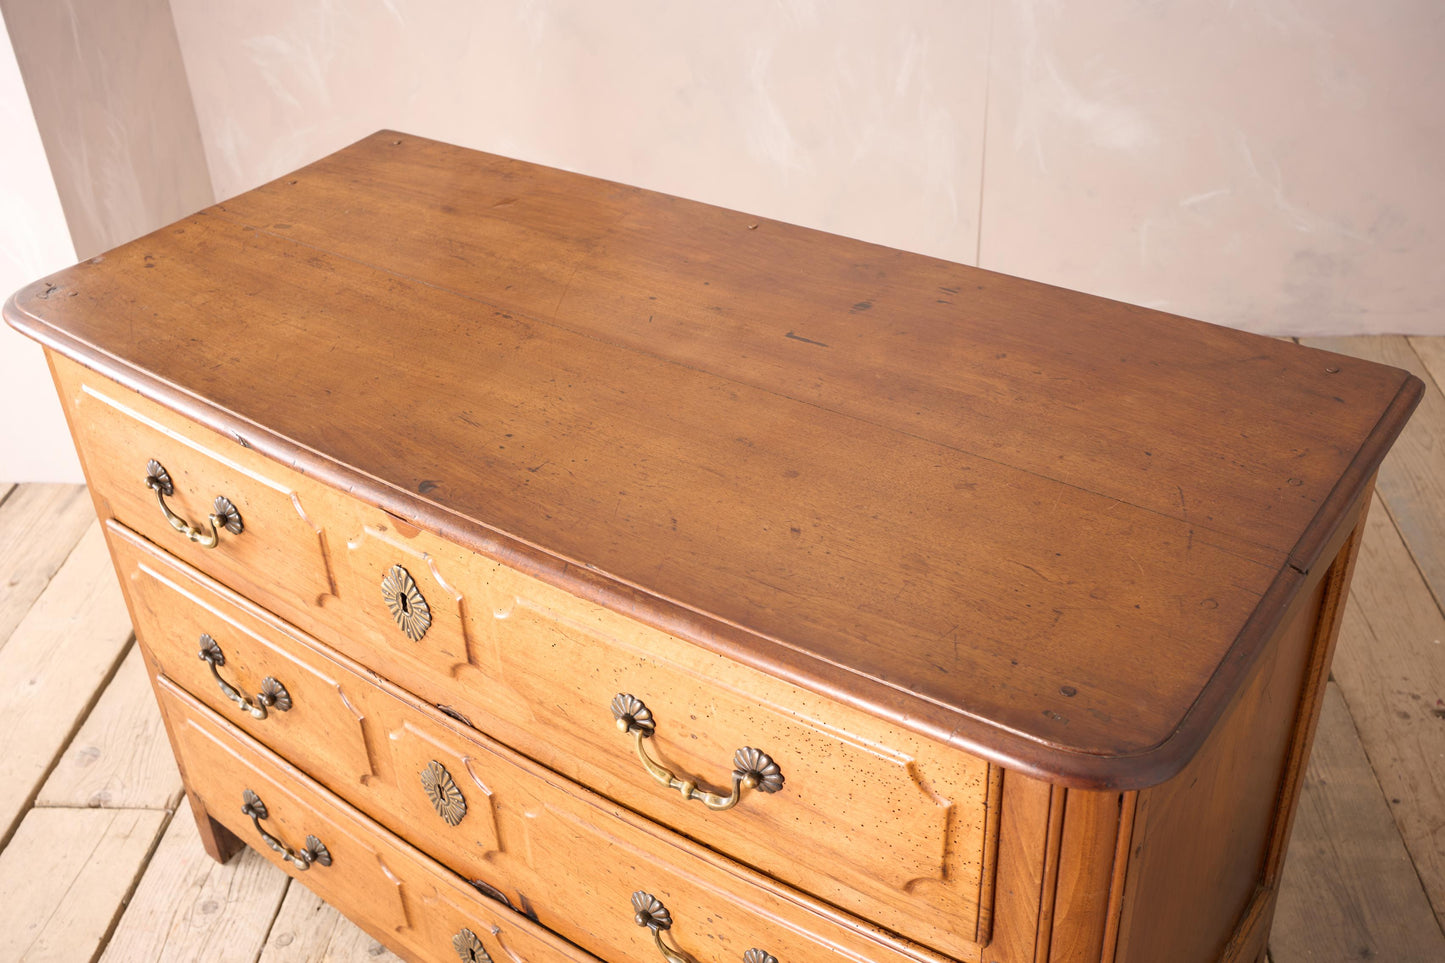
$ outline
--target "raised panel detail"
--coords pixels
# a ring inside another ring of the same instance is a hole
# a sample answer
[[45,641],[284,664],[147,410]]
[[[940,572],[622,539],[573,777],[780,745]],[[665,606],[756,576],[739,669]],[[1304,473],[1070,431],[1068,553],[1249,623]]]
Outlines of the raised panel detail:
[[[403,796],[409,796],[405,810],[425,826],[429,835],[452,835],[465,840],[469,848],[484,860],[502,852],[501,838],[497,826],[491,791],[472,771],[465,751],[458,752],[457,740],[438,736],[435,728],[421,723],[419,719],[406,717],[406,713],[392,712],[388,734],[397,780],[397,788]],[[455,827],[449,826],[432,811],[421,784],[420,775],[432,761],[439,761],[452,776],[466,800],[466,813]]]
[[[57,380],[68,406],[77,445],[84,455],[92,489],[113,517],[210,574],[244,587],[256,599],[296,599],[306,606],[321,606],[335,591],[325,528],[308,506],[306,497],[287,478],[287,473],[272,462],[190,426],[183,432],[167,424],[171,419],[144,400],[122,393],[106,382],[82,382],[78,369],[57,363]],[[165,500],[172,510],[195,525],[203,525],[219,495],[233,502],[245,524],[241,534],[222,531],[214,549],[197,546],[173,530],[146,484],[146,464],[151,458],[164,465],[175,489]]]
[[451,940],[463,926],[496,944],[516,949],[509,959],[538,963],[600,963],[594,957],[477,893],[460,878],[398,839],[234,730],[207,716],[207,710],[163,679],[157,687],[177,752],[192,780],[191,788],[210,814],[294,877],[296,869],[274,857],[239,811],[243,791],[249,787],[267,801],[269,830],[286,840],[314,834],[324,840],[333,857],[331,867],[314,867],[305,874],[304,884],[330,903],[346,907],[351,918],[375,937],[382,938],[408,958],[433,960],[456,959]]
[[[220,594],[212,584],[177,564],[112,522],[105,527],[117,565],[126,583],[136,632],[159,670],[224,717],[272,745],[283,747],[302,765],[323,757],[339,779],[362,784],[378,774],[363,715],[347,698],[342,677],[316,660],[305,658],[278,621],[238,597]],[[244,693],[255,693],[267,677],[281,682],[292,704],[285,712],[273,711],[259,719],[237,707],[222,691],[206,662],[197,657],[203,634],[224,653],[224,678]]]
[[[465,593],[441,573],[442,564],[433,556],[398,535],[393,526],[366,523],[358,534],[346,540],[347,563],[344,569],[342,593],[365,614],[367,634],[451,676],[474,660],[467,616],[470,603]],[[424,598],[430,614],[430,623],[420,640],[412,640],[396,623],[383,596],[382,583],[397,564],[404,568]]]
[[[447,718],[379,688],[371,690],[369,713],[389,734],[397,782],[345,787],[341,797],[466,878],[479,880],[504,894],[515,909],[535,911],[537,922],[606,959],[651,958],[638,953],[630,897],[641,879],[688,911],[700,937],[722,932],[740,943],[735,958],[752,945],[765,946],[781,960],[814,960],[823,951],[861,963],[916,963],[922,957],[864,921],[844,918],[838,912],[597,797],[497,745],[454,728]],[[187,734],[176,740],[183,764],[188,756],[205,755],[202,780],[221,787],[220,800],[255,768],[263,752],[236,729],[234,737],[223,735],[230,728],[162,679],[161,693],[170,713],[185,716]],[[473,770],[492,791],[497,821],[471,824],[470,815],[454,828],[442,823],[413,783],[410,772],[436,757],[449,767],[461,757],[470,757]],[[409,891],[409,882],[388,858],[361,869],[375,878],[372,899],[387,901],[379,919],[421,928],[423,915],[405,908],[418,901]],[[276,821],[286,833],[322,832],[303,828],[310,816],[299,806],[300,822]],[[338,870],[347,851],[332,847]],[[213,744],[240,761],[220,760]],[[300,774],[286,773],[287,778],[301,783]],[[275,793],[270,783],[256,791]]]
[[[727,836],[727,849],[844,906],[863,906],[860,895],[877,895],[901,907],[916,906],[911,915],[973,920],[978,913],[988,853],[989,766],[981,760],[917,745],[905,750],[849,729],[750,686],[746,677],[730,676],[707,663],[692,666],[666,660],[653,634],[607,612],[579,619],[575,602],[565,611],[532,594],[518,594],[499,612],[496,677],[537,710],[539,722],[558,731],[571,753],[613,760],[617,769],[635,773],[636,783],[673,825],[696,814],[646,777],[631,754],[631,742],[600,724],[602,710],[619,691],[635,695],[649,707],[657,725],[648,750],[669,768],[697,775],[704,786],[724,791],[734,750],[748,744],[769,753],[787,778],[782,793],[746,799],[724,815],[703,815],[682,825],[705,840],[722,839],[729,819],[748,830]],[[786,858],[767,857],[765,848],[787,839]],[[564,703],[555,696],[564,690],[571,697]]]

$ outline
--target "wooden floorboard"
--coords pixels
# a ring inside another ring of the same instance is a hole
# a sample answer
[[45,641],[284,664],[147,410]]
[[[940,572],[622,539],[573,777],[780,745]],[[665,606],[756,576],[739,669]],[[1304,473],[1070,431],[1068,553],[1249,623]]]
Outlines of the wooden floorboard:
[[[1445,508],[1445,397],[1411,342],[1403,337],[1373,336],[1344,338],[1304,339],[1301,343],[1404,368],[1422,378],[1427,386],[1423,399],[1379,471],[1376,487],[1439,604],[1445,605]],[[1435,354],[1435,348],[1425,347],[1426,353]]]
[[1445,620],[1389,514],[1376,505],[1370,514],[1332,670],[1352,716],[1369,761],[1391,806],[1393,816],[1439,920],[1445,920],[1445,819],[1445,665]]
[[148,860],[168,813],[151,810],[78,810],[35,809],[29,812],[0,858],[0,932],[0,961],[71,963],[96,957]]
[[10,836],[116,666],[132,635],[129,619],[98,523],[94,522],[0,651],[0,749],[0,846]]
[[1294,826],[1270,942],[1274,963],[1334,963],[1348,960],[1445,961],[1445,935],[1437,925],[1415,869],[1391,815],[1390,806],[1375,777],[1337,684],[1329,683]]
[[189,805],[182,801],[101,958],[104,963],[134,963],[147,960],[156,963],[256,963],[290,881],[288,876],[250,848],[221,866],[204,853]]
[[[348,963],[396,958],[253,850],[220,867],[205,856],[179,784],[145,673],[83,488],[0,485],[0,667],[0,846],[0,903],[0,916],[12,935],[5,959],[281,963]],[[1445,339],[1355,338],[1303,342],[1408,367],[1428,381],[1426,400],[1381,470],[1299,812],[1271,940],[1270,963],[1358,959],[1445,961],[1445,617],[1445,394]]]
[[171,751],[139,647],[132,644],[120,667],[39,792],[34,805],[48,807],[142,809],[174,810],[183,791],[180,774]]
[[64,562],[96,515],[84,486],[53,484],[15,486],[0,504],[0,587],[0,645],[4,644]]
[[402,963],[398,958],[299,883],[293,881],[287,892],[279,913],[273,924],[259,963]]

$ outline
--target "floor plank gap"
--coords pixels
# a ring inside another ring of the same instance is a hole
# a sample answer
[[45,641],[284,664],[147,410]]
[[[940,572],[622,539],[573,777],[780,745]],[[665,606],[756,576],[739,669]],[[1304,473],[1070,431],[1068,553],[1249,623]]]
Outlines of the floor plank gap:
[[256,963],[284,897],[290,877],[248,847],[223,866],[204,854],[189,803],[184,800],[169,824],[103,954],[105,963],[129,963],[140,960],[168,963],[201,960],[211,963]]
[[1271,956],[1278,963],[1359,959],[1404,960],[1445,960],[1445,940],[1361,742],[1339,687],[1331,683],[1326,690],[1320,724],[1300,801],[1270,941]]
[[116,672],[133,638],[129,618],[98,522],[92,521],[87,531],[0,651],[0,678],[10,683],[0,687],[0,847],[7,843],[68,745]]
[[46,780],[33,805],[42,807],[175,809],[183,792],[180,774],[173,757],[139,645],[132,645],[121,660],[120,665]]
[[[0,887],[8,896],[0,905],[0,923],[8,937],[2,958],[37,963],[92,959],[103,947],[150,855],[168,815],[151,811],[89,811],[31,810],[0,856]],[[34,872],[37,865],[46,867],[43,873]]]
[[100,943],[96,948],[88,963],[97,963],[103,954],[121,920],[125,910],[129,905],[138,887],[175,815],[175,810],[163,813],[161,822],[143,859],[140,868],[123,897],[119,909],[111,921]]
[[94,510],[84,486],[52,484],[22,484],[14,487],[0,505],[0,584],[7,588],[0,596],[0,647],[4,646],[31,608],[66,562],[95,518]]

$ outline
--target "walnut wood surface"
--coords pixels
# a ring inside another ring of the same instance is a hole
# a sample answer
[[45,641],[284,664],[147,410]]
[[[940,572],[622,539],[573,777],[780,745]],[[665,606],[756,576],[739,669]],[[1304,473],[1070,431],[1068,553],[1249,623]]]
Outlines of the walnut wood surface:
[[16,296],[6,315],[21,330],[264,452],[467,545],[508,559],[751,664],[978,751],[990,745],[1019,765],[1102,785],[1148,784],[1178,771],[1205,737],[1418,398],[1420,383],[1406,373],[938,261],[401,135],[381,133],[302,171],[44,281]]
[[1333,565],[1317,575],[1308,597],[1296,605],[1282,632],[1273,640],[1204,749],[1176,779],[1139,793],[1120,921],[1117,963],[1149,963],[1164,959],[1202,963],[1255,960],[1263,954],[1278,886],[1278,876],[1314,729],[1363,524],[1357,504],[1354,524],[1331,543]]

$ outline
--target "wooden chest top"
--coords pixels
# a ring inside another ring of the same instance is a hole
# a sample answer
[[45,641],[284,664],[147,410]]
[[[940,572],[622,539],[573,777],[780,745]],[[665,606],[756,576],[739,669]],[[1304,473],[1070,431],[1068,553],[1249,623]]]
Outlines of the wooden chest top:
[[31,336],[249,446],[459,542],[724,654],[1008,765],[1076,785],[1136,787],[1166,779],[1190,758],[1329,543],[1421,394],[1418,379],[1394,369],[698,203],[383,131],[319,162],[29,287],[6,305],[7,320]]

